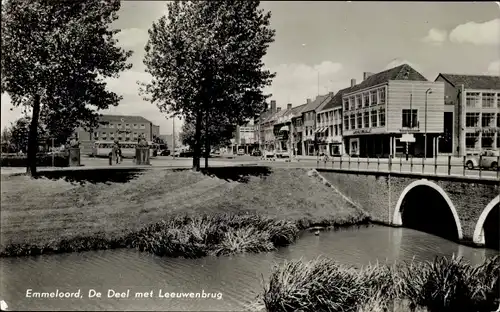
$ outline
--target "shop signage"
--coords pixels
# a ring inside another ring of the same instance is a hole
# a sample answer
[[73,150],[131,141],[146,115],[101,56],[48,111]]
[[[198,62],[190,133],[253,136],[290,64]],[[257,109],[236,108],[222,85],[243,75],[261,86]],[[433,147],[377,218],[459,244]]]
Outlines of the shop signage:
[[402,142],[411,142],[411,143],[415,142],[415,138],[413,134],[406,133],[404,134],[403,134],[400,140]]
[[413,133],[420,132],[420,129],[416,128],[418,129],[411,129],[405,128],[407,129],[399,129],[399,132],[409,133]]
[[371,128],[369,128],[367,129],[354,130],[353,133],[354,134],[358,134],[371,133]]

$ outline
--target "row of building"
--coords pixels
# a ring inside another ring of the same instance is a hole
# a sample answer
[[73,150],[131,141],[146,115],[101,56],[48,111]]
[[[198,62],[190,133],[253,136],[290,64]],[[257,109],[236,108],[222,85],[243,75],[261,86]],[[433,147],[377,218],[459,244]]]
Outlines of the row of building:
[[391,157],[406,154],[430,157],[439,154],[460,156],[479,152],[486,149],[500,149],[500,76],[490,76],[439,74],[435,81],[429,81],[409,65],[405,64],[379,73],[364,73],[363,80],[359,83],[352,79],[349,86],[337,92],[317,96],[314,100],[308,99],[306,103],[295,107],[290,104],[284,110],[277,106],[276,101],[272,101],[261,115],[250,124],[238,128],[233,142],[234,150],[244,149],[247,153],[257,148],[263,152],[284,153],[299,155],[337,155],[346,154],[364,157]]

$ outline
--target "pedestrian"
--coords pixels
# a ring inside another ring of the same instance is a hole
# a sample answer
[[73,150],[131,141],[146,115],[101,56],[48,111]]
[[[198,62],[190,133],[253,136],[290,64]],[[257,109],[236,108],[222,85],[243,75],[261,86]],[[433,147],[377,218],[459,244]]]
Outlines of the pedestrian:
[[116,163],[117,165],[118,163],[118,147],[119,149],[118,143],[119,142],[115,141],[112,147],[112,156]]

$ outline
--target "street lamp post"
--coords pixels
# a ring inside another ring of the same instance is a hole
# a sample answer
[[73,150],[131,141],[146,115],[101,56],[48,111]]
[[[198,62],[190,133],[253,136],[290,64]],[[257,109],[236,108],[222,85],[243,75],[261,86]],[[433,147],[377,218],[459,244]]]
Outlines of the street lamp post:
[[426,90],[425,99],[425,106],[424,129],[424,159],[428,158],[427,157],[427,117],[428,95],[432,93],[432,89],[430,88]]

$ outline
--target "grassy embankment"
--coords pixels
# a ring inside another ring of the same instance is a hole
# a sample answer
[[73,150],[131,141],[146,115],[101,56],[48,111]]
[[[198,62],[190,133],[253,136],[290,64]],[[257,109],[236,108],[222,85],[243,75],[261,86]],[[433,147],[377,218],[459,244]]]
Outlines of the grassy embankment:
[[389,264],[377,264],[364,267],[360,269],[344,266],[327,259],[320,259],[308,262],[291,261],[275,268],[265,288],[260,302],[254,308],[265,308],[268,312],[281,311],[304,311],[384,312],[388,311],[395,312],[411,311],[424,312],[452,312],[465,311],[486,312],[497,311],[500,303],[500,290],[499,286],[500,270],[500,258],[496,256],[486,260],[482,265],[475,267],[460,259],[439,258],[432,262]]
[[2,176],[1,187],[1,244],[0,255],[5,256],[16,256],[128,247],[152,252],[159,255],[192,257],[227,254],[247,251],[254,252],[271,250],[294,242],[300,231],[314,225],[339,227],[368,222],[366,215],[316,179],[308,176],[306,170],[275,169],[271,172],[257,168],[247,169],[241,168],[213,168],[210,174],[194,173],[190,171],[155,170],[145,171],[126,183],[94,183],[78,184],[44,178],[32,179],[25,176]]

